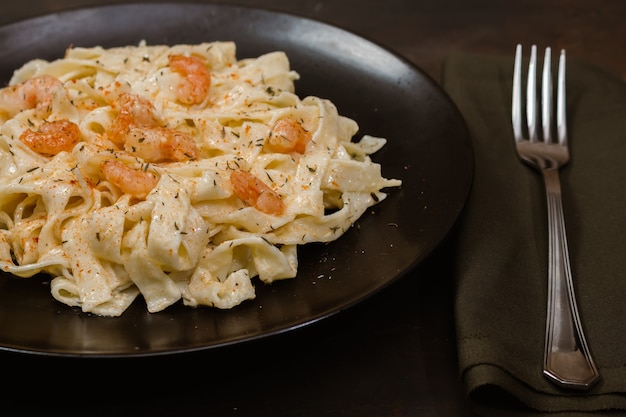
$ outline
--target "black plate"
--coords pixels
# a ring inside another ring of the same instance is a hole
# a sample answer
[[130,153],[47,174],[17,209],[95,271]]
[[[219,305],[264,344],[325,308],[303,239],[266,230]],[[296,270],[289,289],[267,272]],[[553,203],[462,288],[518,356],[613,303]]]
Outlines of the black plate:
[[18,279],[6,274],[0,277],[0,349],[60,356],[127,356],[163,354],[204,349],[243,342],[293,329],[327,317],[369,297],[409,271],[431,253],[447,234],[459,215],[469,192],[473,170],[473,157],[465,124],[453,104],[437,85],[418,69],[393,53],[365,39],[333,26],[296,16],[249,8],[180,4],[129,5],[83,9],[40,17],[0,27],[0,80],[5,83],[16,68],[32,58],[54,59],[62,56],[68,46],[119,46],[139,43],[143,38],[150,44],[198,43],[203,41],[230,40],[237,42],[239,58],[254,57],[277,49],[288,53],[293,68],[302,76],[295,88],[299,96],[314,95],[332,100],[342,114],[356,120],[362,128],[360,132],[388,138],[388,145],[373,157],[382,164],[384,176],[403,179],[403,187],[391,191],[389,198],[365,214],[352,229],[337,241],[326,245],[314,244],[299,248],[300,262],[298,278],[267,285],[257,283],[257,299],[227,311],[204,308],[192,309],[179,304],[157,314],[147,314],[143,299],[138,299],[120,318],[104,318],[86,314],[56,302],[50,294],[47,278]]

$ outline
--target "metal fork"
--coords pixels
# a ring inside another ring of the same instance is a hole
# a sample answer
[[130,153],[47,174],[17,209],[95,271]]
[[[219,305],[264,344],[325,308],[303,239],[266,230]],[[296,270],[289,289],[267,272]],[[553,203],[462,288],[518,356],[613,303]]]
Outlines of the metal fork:
[[[527,137],[525,137],[522,124],[522,46],[517,44],[514,69],[512,109],[512,121],[517,153],[521,160],[540,171],[544,179],[547,198],[549,236],[548,300],[543,373],[550,380],[563,387],[586,390],[601,378],[589,350],[583,330],[576,301],[570,266],[558,169],[569,161],[565,100],[565,50],[561,51],[559,60],[556,107],[556,128],[553,123],[552,77],[550,48],[546,48],[542,76],[541,117],[537,112],[537,97],[536,64],[537,47],[532,45],[528,72],[526,100]],[[541,133],[538,128],[540,118],[542,126]]]

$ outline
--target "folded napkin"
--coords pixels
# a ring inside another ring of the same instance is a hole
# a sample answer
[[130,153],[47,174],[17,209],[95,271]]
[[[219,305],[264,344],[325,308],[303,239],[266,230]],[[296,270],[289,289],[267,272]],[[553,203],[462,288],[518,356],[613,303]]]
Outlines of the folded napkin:
[[545,194],[541,175],[520,162],[515,154],[511,123],[511,96],[514,44],[510,56],[502,57],[454,53],[445,60],[442,84],[460,110],[468,125],[475,152],[475,175],[473,188],[459,225],[456,253],[457,279],[455,302],[460,373],[476,412],[482,415],[532,415],[544,412],[569,416],[604,410],[626,410],[626,84],[606,72],[567,56],[567,106],[571,161],[561,172],[561,183],[573,278],[587,340],[602,378],[589,392],[573,392],[556,387],[542,375],[546,310],[548,239]]

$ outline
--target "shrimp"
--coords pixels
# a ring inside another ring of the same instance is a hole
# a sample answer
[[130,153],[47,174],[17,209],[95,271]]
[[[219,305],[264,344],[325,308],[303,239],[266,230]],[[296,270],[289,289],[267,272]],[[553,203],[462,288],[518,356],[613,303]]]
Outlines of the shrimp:
[[124,193],[129,194],[138,198],[143,199],[148,195],[157,184],[159,180],[158,176],[151,172],[134,169],[117,160],[105,160],[100,163],[100,169],[104,177],[119,188]]
[[158,127],[151,128],[132,128],[127,135],[124,147],[125,151],[131,155],[139,157],[148,162],[159,162],[174,161],[179,162],[198,159],[200,152],[194,140],[191,136],[173,129]]
[[34,108],[46,115],[50,114],[54,94],[58,91],[63,88],[63,83],[58,79],[49,75],[40,75],[18,84],[3,88],[0,92],[0,112],[8,113],[11,118],[21,111]]
[[198,104],[203,102],[207,97],[211,83],[211,76],[204,62],[200,59],[194,56],[174,55],[169,55],[169,64],[172,71],[180,74],[182,78],[177,87],[177,96],[178,100],[185,104]]
[[114,106],[119,108],[118,116],[113,120],[112,126],[107,130],[107,135],[112,142],[118,145],[123,144],[129,131],[133,127],[151,127],[158,126],[161,122],[156,110],[151,102],[147,99],[139,95],[124,93],[115,101]]
[[285,203],[278,194],[258,178],[252,174],[248,172],[240,170],[236,170],[231,173],[230,178],[235,195],[251,206],[264,213],[272,215],[281,215],[285,209]]
[[45,122],[35,131],[27,128],[20,136],[20,140],[33,151],[43,155],[55,155],[62,151],[71,151],[75,144],[81,140],[81,132],[79,127],[74,123],[67,120],[60,120],[56,121]]
[[267,144],[270,149],[276,152],[283,153],[296,152],[302,154],[304,153],[308,144],[311,140],[312,135],[309,131],[305,130],[302,124],[292,119],[285,118],[277,121],[272,128],[268,140]]
[[141,158],[148,162],[183,161],[195,159],[199,157],[200,152],[193,138],[185,133],[161,126],[162,122],[152,103],[147,99],[138,95],[125,93],[120,96],[113,106],[119,107],[119,111],[107,133],[107,137],[118,146],[123,146],[124,150],[128,153]]

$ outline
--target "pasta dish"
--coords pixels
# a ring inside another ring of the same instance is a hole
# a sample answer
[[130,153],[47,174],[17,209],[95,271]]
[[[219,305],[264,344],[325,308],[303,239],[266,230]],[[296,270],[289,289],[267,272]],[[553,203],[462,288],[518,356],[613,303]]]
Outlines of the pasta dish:
[[254,58],[238,60],[233,42],[215,42],[192,45],[149,45],[143,44],[113,48],[68,48],[64,57],[53,61],[33,60],[16,70],[8,86],[0,90],[0,269],[24,279],[43,272],[50,276],[50,294],[61,303],[101,316],[120,316],[139,295],[144,298],[148,312],[158,312],[181,300],[186,305],[228,309],[255,297],[254,280],[264,283],[296,277],[298,265],[297,246],[313,242],[330,242],[342,236],[368,208],[386,198],[385,188],[401,186],[400,180],[383,178],[380,167],[370,156],[385,145],[385,139],[366,135],[354,142],[359,127],[354,120],[340,115],[329,99],[296,96],[294,82],[298,77],[284,52],[273,52]]

